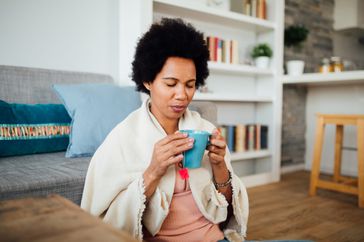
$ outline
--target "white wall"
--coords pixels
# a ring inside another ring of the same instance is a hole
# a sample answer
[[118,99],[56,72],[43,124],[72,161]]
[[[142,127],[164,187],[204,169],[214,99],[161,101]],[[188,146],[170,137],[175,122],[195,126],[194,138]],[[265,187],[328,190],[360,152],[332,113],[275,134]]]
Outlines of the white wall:
[[364,29],[361,33],[358,29],[357,31],[345,32],[333,32],[333,52],[334,56],[338,56],[342,57],[346,61],[350,61],[352,65],[352,69],[356,70],[357,69],[364,69],[364,45],[359,43],[359,37],[364,36]]
[[[311,169],[311,163],[313,155],[314,137],[316,126],[315,113],[334,114],[364,114],[364,84],[359,85],[346,85],[309,87],[308,89],[306,109],[306,121],[307,125],[306,134],[306,151],[305,164],[307,170]],[[327,125],[325,131],[323,151],[321,162],[321,170],[329,173],[333,173],[334,155],[335,129],[333,125]],[[342,163],[342,174],[357,176],[357,155],[357,151],[351,151],[343,150]],[[350,147],[357,147],[356,140],[356,128],[353,126],[344,126],[344,139],[343,146]]]
[[119,19],[120,27],[119,25],[120,40],[119,44],[120,44],[119,52],[120,56],[120,66],[119,75],[122,80],[128,80],[130,83],[131,65],[133,59],[137,42],[144,32],[148,30],[152,21],[152,0],[120,0],[119,8],[120,14]]
[[118,80],[120,71],[119,64],[119,4],[118,0],[0,0],[0,64],[68,70],[92,72],[109,74]]

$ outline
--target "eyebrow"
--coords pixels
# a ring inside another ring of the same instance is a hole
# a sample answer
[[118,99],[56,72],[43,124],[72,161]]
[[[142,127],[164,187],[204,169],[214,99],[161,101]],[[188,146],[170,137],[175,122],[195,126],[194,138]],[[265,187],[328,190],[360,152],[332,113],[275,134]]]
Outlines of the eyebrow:
[[[179,81],[179,79],[172,77],[164,77],[161,79],[166,80],[170,80]],[[194,81],[195,83],[196,79],[191,79],[186,82],[190,82]]]

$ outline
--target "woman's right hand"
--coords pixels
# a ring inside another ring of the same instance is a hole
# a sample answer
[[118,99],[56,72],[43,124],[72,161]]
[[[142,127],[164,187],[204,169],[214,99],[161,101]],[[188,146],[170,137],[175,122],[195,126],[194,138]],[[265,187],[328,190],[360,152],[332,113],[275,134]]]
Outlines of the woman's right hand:
[[145,188],[145,195],[149,198],[154,192],[158,183],[161,178],[166,172],[169,166],[173,165],[183,160],[183,156],[182,153],[192,148],[194,142],[193,138],[189,138],[185,133],[176,132],[176,133],[169,135],[157,142],[154,146],[151,163],[146,170],[143,175]]

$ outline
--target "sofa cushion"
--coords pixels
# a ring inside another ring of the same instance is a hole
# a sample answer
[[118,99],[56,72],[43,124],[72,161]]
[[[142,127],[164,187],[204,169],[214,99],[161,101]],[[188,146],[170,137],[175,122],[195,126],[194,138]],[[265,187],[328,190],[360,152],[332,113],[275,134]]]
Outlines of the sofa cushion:
[[86,157],[70,159],[65,158],[65,152],[58,152],[54,153],[50,153],[29,155],[0,158],[0,200],[11,199],[34,196],[43,196],[54,193],[59,194],[69,199],[77,204],[80,204],[86,174],[90,159],[89,157]]
[[140,94],[135,91],[135,87],[129,86],[122,87],[114,84],[104,83],[84,83],[86,84],[62,85],[54,85],[55,90],[65,105],[68,112],[72,119],[72,125],[70,137],[70,142],[66,153],[66,157],[71,157],[92,156],[102,142],[110,131],[130,113],[136,109],[141,105],[141,101]]
[[71,119],[63,105],[59,104],[20,104],[8,103],[0,100],[0,157],[8,156],[29,154],[60,151],[67,149],[69,141],[70,123]]

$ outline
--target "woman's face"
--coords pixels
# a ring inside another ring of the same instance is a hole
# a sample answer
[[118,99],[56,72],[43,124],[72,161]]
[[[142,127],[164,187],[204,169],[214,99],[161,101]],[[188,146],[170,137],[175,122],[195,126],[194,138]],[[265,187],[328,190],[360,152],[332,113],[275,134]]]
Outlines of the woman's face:
[[151,111],[161,124],[165,121],[177,121],[182,116],[193,97],[196,89],[196,69],[193,60],[177,57],[169,57],[166,61],[161,71],[157,75],[152,83],[144,83],[145,87],[150,90],[151,104]]

